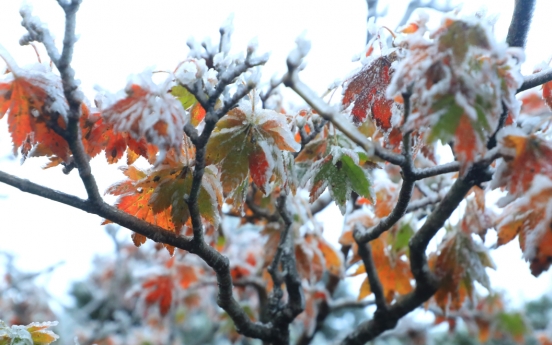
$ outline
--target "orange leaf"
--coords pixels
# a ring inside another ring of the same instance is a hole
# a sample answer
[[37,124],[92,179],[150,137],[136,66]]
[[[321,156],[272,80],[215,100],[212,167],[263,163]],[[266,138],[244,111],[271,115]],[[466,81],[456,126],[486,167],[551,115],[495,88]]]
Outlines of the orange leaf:
[[195,103],[192,107],[190,111],[191,115],[191,121],[192,125],[197,127],[199,124],[204,118],[206,114],[205,110],[199,103]]
[[[379,279],[382,285],[384,294],[386,299],[389,303],[398,296],[406,294],[412,291],[411,281],[412,277],[409,263],[404,255],[398,256],[392,251],[387,248],[388,233],[384,233],[377,239],[370,242],[373,260]],[[367,277],[361,288],[359,298],[363,298],[371,293]],[[365,273],[365,268],[363,263],[357,269],[354,275]]]
[[542,90],[542,95],[545,102],[551,110],[552,108],[552,81],[544,84],[543,83]]
[[360,289],[358,300],[361,300],[367,297],[372,293],[370,287],[367,276],[362,283]]
[[54,124],[61,128],[66,128],[65,118],[67,107],[59,77],[55,75],[50,71],[46,71],[46,66],[36,65],[34,69],[26,70],[14,66],[14,73],[9,74],[5,81],[0,81],[0,120],[8,111],[8,129],[11,134],[15,151],[27,144],[26,153],[33,146],[40,143],[49,150],[45,151],[49,156],[55,155],[68,162],[69,150],[66,141],[49,127]]
[[344,266],[343,263],[343,259],[341,253],[333,249],[323,238],[319,237],[318,240],[318,248],[322,253],[324,257],[326,270],[331,274],[339,277],[342,275]]
[[474,160],[476,153],[480,151],[478,145],[478,140],[471,121],[466,114],[461,115],[459,123],[456,129],[455,136],[454,150],[461,165],[460,174],[462,175],[471,162]]
[[184,125],[189,119],[179,100],[152,82],[151,74],[145,73],[139,76],[137,83],[131,83],[125,88],[126,96],[102,111],[104,119],[113,126],[114,132],[126,132],[136,140],[144,139],[148,142],[157,146],[163,153],[172,148],[180,154],[184,134],[183,129]]
[[535,134],[527,136],[519,134],[511,134],[503,137],[500,142],[504,156],[504,160],[503,165],[498,168],[492,183],[493,188],[504,187],[513,195],[518,195],[527,191],[533,184],[533,180],[537,174],[544,174],[548,176],[552,176],[552,148],[549,142],[542,139]]

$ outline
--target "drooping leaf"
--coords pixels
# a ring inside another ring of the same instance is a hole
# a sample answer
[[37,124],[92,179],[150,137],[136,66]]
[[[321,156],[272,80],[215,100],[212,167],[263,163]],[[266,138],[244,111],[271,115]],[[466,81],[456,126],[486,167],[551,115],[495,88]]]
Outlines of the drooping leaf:
[[40,144],[47,149],[50,154],[60,157],[63,161],[67,161],[69,156],[69,149],[66,141],[53,130],[51,126],[57,126],[63,130],[66,126],[67,106],[64,96],[60,78],[54,74],[45,66],[38,64],[29,69],[22,69],[16,66],[12,66],[12,71],[4,76],[3,80],[0,80],[0,119],[8,112],[8,129],[11,134],[15,152],[22,147],[24,155],[35,145]]
[[476,281],[488,289],[490,289],[490,285],[488,276],[485,270],[486,267],[495,268],[487,250],[482,244],[475,242],[469,233],[459,230],[450,230],[444,238],[438,249],[438,253],[431,256],[429,261],[430,266],[440,281],[439,289],[433,297],[438,306],[444,311],[453,310],[459,310],[467,297],[472,301],[474,292],[474,282]]
[[527,135],[513,129],[511,132],[507,132],[499,140],[500,149],[503,154],[504,161],[500,163],[496,173],[493,177],[492,188],[505,187],[511,195],[518,196],[525,192],[532,186],[534,178],[538,174],[543,174],[548,176],[552,176],[552,146],[547,140],[540,138],[537,134]]
[[352,113],[354,122],[358,124],[364,123],[369,113],[379,128],[385,132],[391,129],[392,125],[392,107],[395,102],[391,99],[387,99],[386,90],[391,80],[392,75],[394,71],[391,66],[392,62],[397,59],[396,54],[393,54],[385,56],[379,57],[365,67],[346,84],[342,104],[347,107],[354,102]]
[[310,202],[314,202],[322,193],[328,187],[335,202],[340,208],[343,214],[345,211],[345,205],[350,196],[352,191],[354,191],[364,198],[372,199],[371,188],[371,184],[367,174],[358,164],[358,154],[337,146],[331,146],[328,151],[332,152],[323,159],[319,160],[312,164],[305,166],[306,172],[299,183],[310,191]]
[[530,262],[531,273],[536,276],[549,269],[552,262],[552,182],[548,176],[538,175],[533,178],[533,184],[524,194],[523,198],[518,198],[514,201],[505,207],[503,214],[498,221],[497,228],[498,236],[497,245],[500,246],[509,242],[519,235],[520,246],[523,252],[525,259]]

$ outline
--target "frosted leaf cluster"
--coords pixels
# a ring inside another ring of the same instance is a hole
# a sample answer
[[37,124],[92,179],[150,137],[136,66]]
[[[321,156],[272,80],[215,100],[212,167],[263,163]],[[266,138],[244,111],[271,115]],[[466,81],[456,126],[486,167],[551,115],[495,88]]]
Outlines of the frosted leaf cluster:
[[42,344],[46,345],[58,339],[60,337],[49,330],[45,328],[56,326],[58,323],[57,321],[51,322],[34,322],[26,326],[16,325],[9,327],[2,321],[0,319],[0,343],[14,345],[35,345],[35,337],[37,340],[36,344]]
[[[63,117],[64,120],[67,121],[68,106],[66,102],[60,77],[52,72],[51,67],[38,63],[22,68],[18,66],[9,53],[0,44],[0,56],[6,63],[10,73],[3,75],[0,79],[0,83],[11,83],[16,79],[24,80],[29,83],[28,90],[24,91],[32,96],[39,97],[39,101],[44,103],[44,109],[31,109],[33,116],[37,117],[40,113],[44,111],[49,114],[56,113]],[[47,94],[47,97],[42,97],[41,93]]]
[[141,74],[131,77],[125,89],[126,96],[105,108],[102,113],[105,119],[114,126],[115,132],[128,132],[135,140],[145,139],[159,148],[160,152],[158,162],[162,162],[168,149],[174,148],[179,155],[184,136],[183,127],[189,120],[189,115],[183,108],[181,103],[168,92],[168,81],[159,86],[152,81],[150,70]]
[[412,100],[414,110],[405,125],[406,130],[433,127],[428,135],[430,142],[437,139],[446,142],[459,135],[455,130],[464,131],[469,129],[474,132],[474,148],[460,150],[459,158],[463,162],[472,159],[476,152],[485,152],[486,138],[496,129],[504,104],[510,113],[517,115],[520,105],[514,96],[522,81],[520,66],[523,61],[523,52],[518,48],[510,48],[496,42],[487,23],[479,17],[459,18],[454,15],[444,16],[441,26],[427,37],[422,26],[416,33],[406,36],[398,53],[403,55],[399,62],[394,64],[395,72],[386,93],[390,99],[411,88]]

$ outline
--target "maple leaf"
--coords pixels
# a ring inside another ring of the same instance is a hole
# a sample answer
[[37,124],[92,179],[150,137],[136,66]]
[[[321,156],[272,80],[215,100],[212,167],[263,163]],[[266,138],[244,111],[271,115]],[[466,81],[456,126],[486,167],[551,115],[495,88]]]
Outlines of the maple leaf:
[[92,158],[99,154],[103,150],[105,150],[105,156],[109,164],[115,163],[122,157],[125,152],[127,153],[127,165],[131,165],[140,156],[144,157],[151,163],[155,162],[157,150],[156,146],[152,144],[148,144],[144,138],[137,140],[125,132],[115,132],[113,129],[113,124],[106,121],[101,116],[100,111],[96,110],[91,110],[83,104],[83,110],[80,121],[83,145],[87,154]]
[[[386,232],[376,239],[370,242],[374,266],[376,269],[378,276],[383,288],[384,295],[388,303],[398,296],[406,294],[413,290],[411,284],[412,276],[409,263],[402,251],[394,251],[388,242],[392,241],[392,237]],[[367,276],[361,284],[358,300],[360,300],[372,294]],[[365,274],[367,269],[362,263],[352,275]]]
[[[311,249],[317,255],[323,260],[321,260],[326,271],[335,276],[341,277],[344,268],[343,261],[343,257],[342,253],[335,250],[321,235],[313,233],[305,235],[304,239],[307,244]],[[309,262],[312,264],[315,260],[311,259]]]
[[524,196],[515,200],[504,208],[503,214],[498,220],[497,228],[498,236],[497,245],[500,246],[509,242],[519,235],[519,242],[525,259],[530,262],[531,273],[535,276],[539,275],[550,267],[552,260],[552,182],[548,176],[536,175],[532,180],[533,182],[532,186],[524,192]]
[[[109,188],[105,193],[120,196],[117,202],[117,207],[122,210],[141,219],[169,230],[179,232],[182,227],[190,221],[190,216],[186,199],[190,193],[193,179],[193,167],[182,165],[178,167],[163,167],[146,172],[134,167],[128,167],[124,172],[129,179],[125,181],[117,183]],[[219,210],[222,200],[221,188],[217,178],[217,169],[213,166],[207,166],[205,171],[198,198],[198,204],[201,216],[216,227],[219,223]],[[135,244],[143,243],[143,237],[133,238]]]
[[125,89],[126,97],[115,102],[102,111],[103,118],[112,125],[115,132],[128,132],[136,141],[145,138],[147,142],[156,145],[160,150],[160,156],[157,162],[162,162],[167,151],[172,148],[180,154],[184,134],[183,127],[189,120],[189,116],[183,108],[181,102],[167,92],[165,85],[158,86],[151,79],[151,73],[145,72],[132,79]]
[[222,186],[225,194],[231,196],[240,204],[243,197],[244,185],[250,176],[259,189],[265,193],[270,191],[269,184],[273,175],[286,176],[284,169],[282,150],[294,152],[299,149],[300,145],[296,143],[283,115],[260,107],[260,103],[254,104],[248,100],[242,100],[237,108],[232,109],[217,124],[206,147],[206,163],[220,166]]
[[461,164],[461,175],[465,172],[470,162],[486,152],[486,142],[497,126],[504,104],[507,110],[516,115],[519,109],[519,103],[514,97],[522,81],[520,70],[520,58],[517,51],[499,49],[483,21],[459,19],[453,16],[444,19],[440,28],[428,39],[422,39],[416,35],[405,37],[409,47],[405,50],[406,55],[397,65],[387,92],[388,97],[398,96],[408,88],[412,95],[412,112],[403,127],[408,131],[427,127],[426,141],[430,143],[440,139],[444,144],[454,140],[454,151]]
[[437,254],[433,254],[428,261],[436,276],[440,279],[440,284],[439,288],[433,297],[438,306],[444,311],[460,309],[466,297],[473,301],[474,285],[475,280],[489,290],[490,284],[488,276],[485,270],[486,267],[495,268],[487,250],[483,245],[476,242],[472,239],[471,232],[450,229],[439,246]]
[[393,113],[392,108],[394,104],[393,99],[388,99],[386,95],[386,90],[390,82],[394,71],[391,66],[393,62],[397,60],[397,54],[390,54],[376,59],[366,66],[358,73],[349,80],[344,88],[344,96],[342,100],[343,105],[347,107],[354,102],[352,113],[354,122],[358,124],[364,123],[369,113],[379,128],[386,132],[392,128],[392,117]]
[[68,107],[64,97],[60,77],[54,74],[45,66],[37,63],[28,69],[19,68],[14,62],[10,61],[9,66],[11,73],[6,74],[0,82],[0,119],[8,112],[8,129],[11,134],[15,152],[22,147],[24,155],[35,145],[42,144],[50,154],[54,154],[67,162],[69,155],[69,149],[65,140],[51,129],[51,125],[56,125],[61,128],[65,128]]
[[536,134],[526,135],[520,130],[512,128],[504,131],[502,135],[498,138],[500,151],[502,154],[503,160],[498,167],[491,184],[491,188],[505,187],[512,196],[519,196],[530,188],[533,183],[534,177],[538,174],[544,174],[548,176],[552,176],[552,147],[549,142],[541,138]]
[[166,315],[170,309],[172,303],[173,285],[172,278],[169,276],[158,276],[149,279],[145,281],[142,285],[143,288],[149,290],[145,297],[145,301],[147,305],[159,304],[159,311],[162,316]]
[[[341,211],[344,215],[346,203],[350,196],[352,191],[354,191],[363,197],[371,199],[372,195],[371,188],[371,184],[367,174],[359,165],[362,152],[358,153],[342,146],[321,144],[319,140],[310,146],[318,145],[321,147],[316,149],[316,157],[320,156],[323,148],[325,149],[323,158],[312,163],[308,159],[315,156],[299,156],[302,171],[299,173],[300,177],[300,185],[308,189],[310,193],[310,202],[314,202],[323,193],[327,186],[335,202],[340,208]],[[349,141],[337,142],[342,145],[349,145]]]

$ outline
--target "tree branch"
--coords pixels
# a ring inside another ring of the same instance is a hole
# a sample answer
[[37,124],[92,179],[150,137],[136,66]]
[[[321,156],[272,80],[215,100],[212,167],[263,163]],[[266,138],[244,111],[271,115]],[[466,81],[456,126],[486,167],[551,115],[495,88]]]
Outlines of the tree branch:
[[104,218],[121,225],[156,242],[165,243],[184,250],[192,251],[191,239],[179,236],[175,233],[164,229],[141,220],[105,203],[97,204],[90,201],[81,199],[75,196],[54,190],[0,171],[0,182],[4,183],[25,192],[67,205]]
[[60,73],[65,97],[69,105],[68,121],[67,130],[64,136],[73,155],[73,160],[78,169],[80,177],[86,189],[89,200],[99,205],[103,204],[103,200],[100,194],[89,164],[89,158],[85,151],[82,143],[79,122],[83,98],[83,94],[78,88],[78,84],[74,77],[75,73],[71,66],[74,47],[76,40],[75,30],[76,24],[76,14],[80,6],[81,0],[72,0],[66,3],[58,0],[59,5],[65,11],[65,28],[62,52],[60,56],[57,50],[50,33],[40,22],[27,11],[20,11],[23,18],[22,25],[27,29],[28,33],[21,39],[20,43],[25,44],[34,41],[43,43],[50,57]]
[[[374,227],[366,231],[362,231],[358,228],[355,228],[354,235],[355,241],[360,245],[377,238],[384,232],[390,229],[405,213],[411,198],[416,179],[412,159],[410,132],[406,132],[403,137],[403,142],[401,170],[403,180],[398,199],[396,204],[391,214],[382,220]],[[410,93],[403,93],[404,105],[404,120],[406,120],[410,112]]]
[[379,278],[376,268],[373,261],[373,257],[370,243],[358,243],[358,253],[362,260],[364,264],[370,287],[371,291],[374,293],[375,299],[375,303],[377,307],[377,312],[381,312],[387,310],[388,308],[385,298],[385,296],[382,285]]
[[529,31],[536,0],[515,0],[515,5],[506,41],[509,46],[514,47],[519,47],[524,48],[526,43],[527,37]]
[[[377,20],[378,16],[377,8],[378,2],[378,0],[366,0],[368,13],[367,18],[367,23],[371,23],[370,22],[373,17],[373,19],[374,24]],[[366,44],[368,44],[372,38],[371,34],[370,29],[368,29],[366,37]]]
[[552,68],[547,69],[528,76],[524,76],[524,81],[520,88],[517,91],[517,93],[524,91],[551,81],[552,81]]
[[411,179],[404,179],[402,184],[397,203],[391,214],[382,220],[374,227],[366,231],[362,231],[358,229],[355,229],[354,234],[355,241],[360,244],[371,241],[379,237],[384,232],[388,230],[405,214],[411,198],[415,181]]
[[436,194],[431,196],[430,196],[411,202],[408,206],[405,213],[408,213],[416,211],[427,206],[435,204],[441,201],[442,199],[441,195]]
[[[280,194],[277,204],[279,213],[283,220],[285,225],[284,229],[280,235],[280,240],[274,257],[268,269],[273,281],[273,290],[269,298],[268,312],[272,317],[272,322],[276,328],[280,333],[279,343],[285,344],[289,344],[289,324],[305,309],[305,300],[301,284],[301,279],[297,270],[293,242],[293,238],[290,232],[293,222],[291,217],[286,210],[286,195]],[[281,286],[284,281],[288,295],[288,300],[285,305],[281,305],[281,300],[283,296],[283,292]],[[279,272],[278,268],[281,264],[283,272]]]
[[364,344],[373,339],[385,331],[395,327],[399,319],[418,307],[430,298],[437,290],[439,283],[437,279],[430,270],[427,263],[426,251],[428,243],[443,226],[471,188],[475,185],[490,180],[492,175],[488,169],[488,164],[486,160],[484,163],[474,163],[469,170],[465,177],[457,179],[447,194],[435,209],[427,218],[424,224],[412,238],[409,243],[410,251],[411,271],[417,283],[414,291],[405,296],[389,307],[386,311],[374,314],[374,318],[363,323],[343,340],[342,345],[357,345]]
[[447,163],[440,165],[432,167],[421,169],[415,169],[414,171],[415,179],[418,180],[453,172],[458,172],[460,168],[459,162],[455,161],[453,162]]

